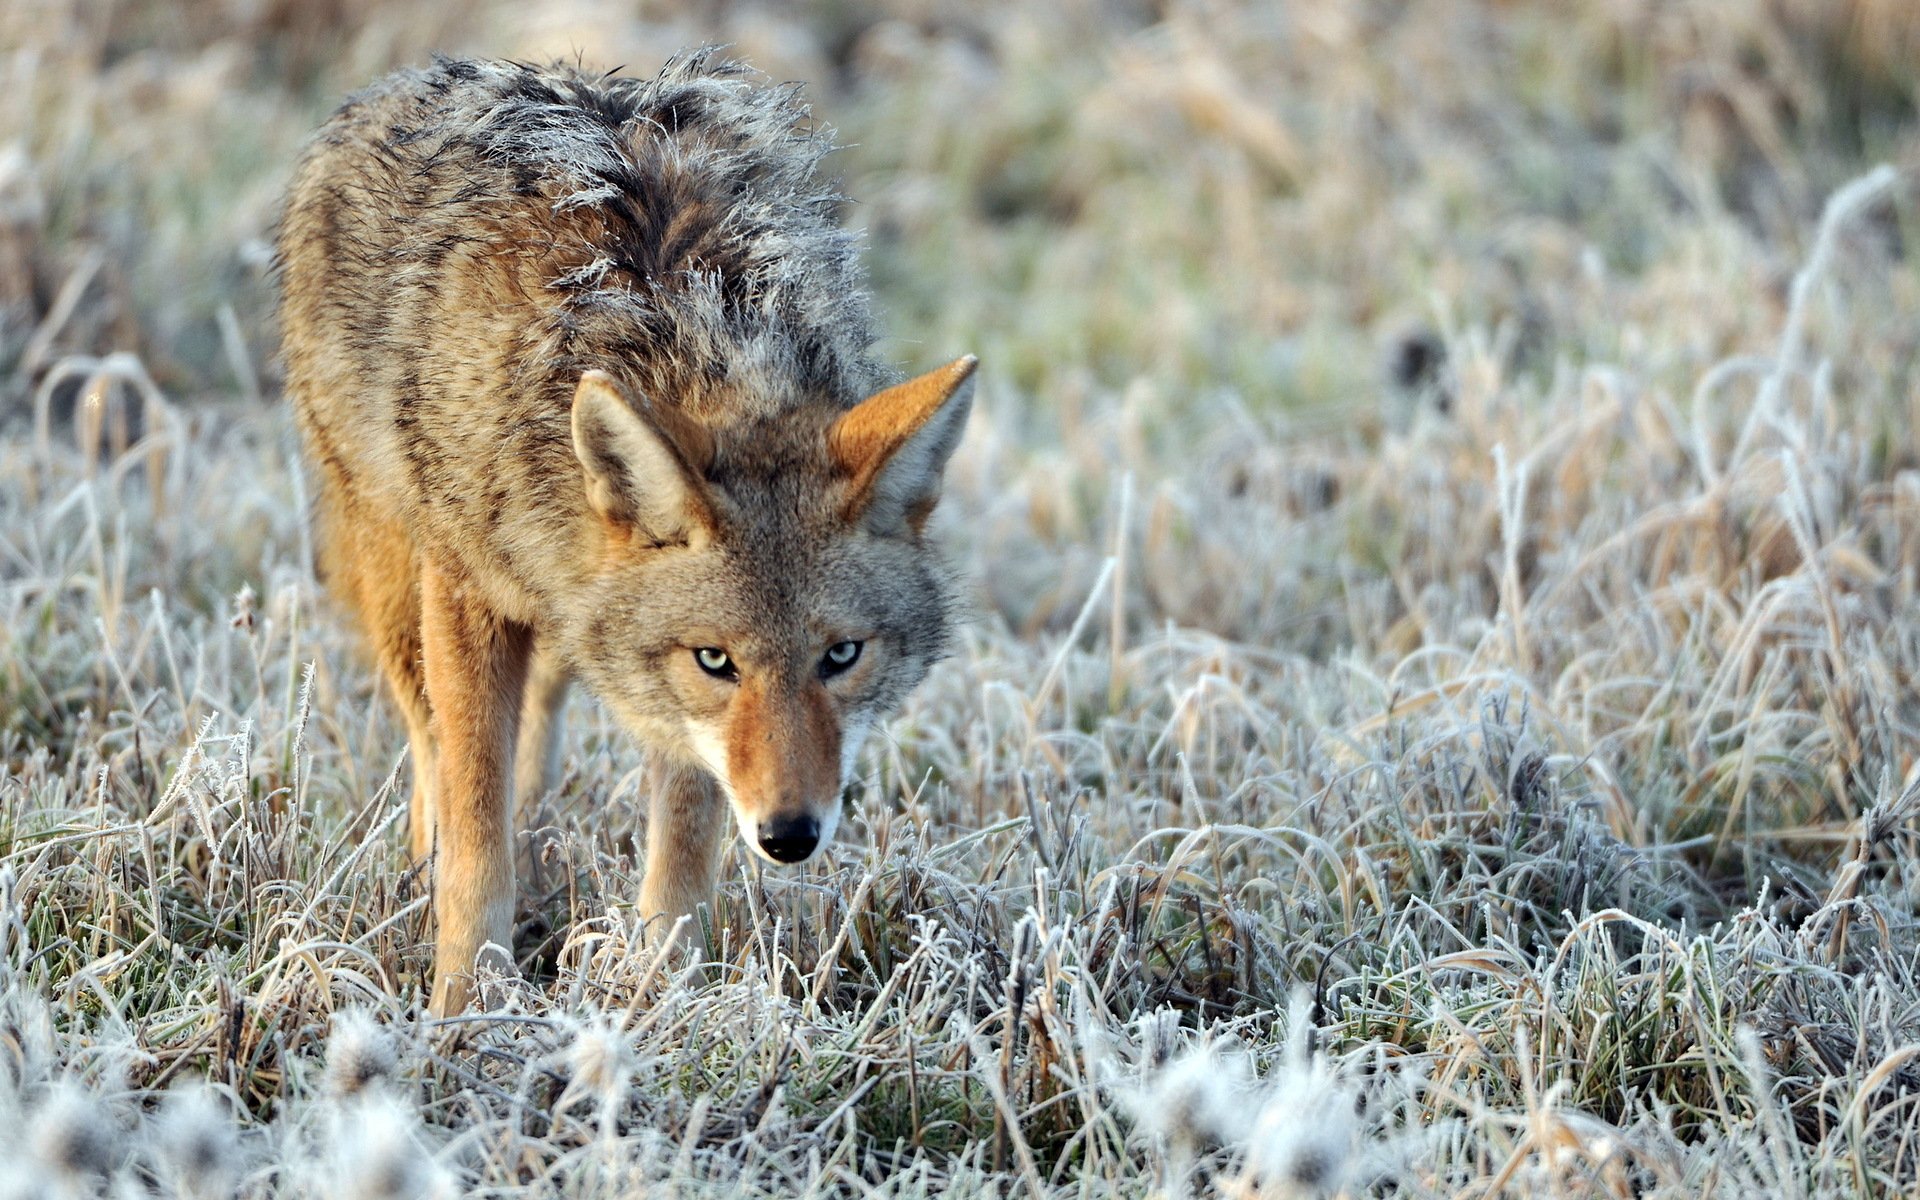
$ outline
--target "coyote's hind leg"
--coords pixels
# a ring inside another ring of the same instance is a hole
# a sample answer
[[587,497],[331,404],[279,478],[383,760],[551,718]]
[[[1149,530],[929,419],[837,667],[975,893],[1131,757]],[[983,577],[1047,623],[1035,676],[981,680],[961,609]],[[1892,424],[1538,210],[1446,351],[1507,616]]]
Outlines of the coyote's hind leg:
[[558,782],[564,727],[564,710],[571,679],[566,670],[541,642],[536,641],[526,686],[515,757],[515,806],[519,828],[526,828],[533,809]]
[[539,885],[538,860],[527,833],[536,826],[539,805],[559,780],[564,729],[564,710],[571,678],[555,657],[536,637],[522,705],[514,769],[514,828],[520,849],[515,857],[520,871]]
[[321,567],[335,593],[350,602],[399,709],[407,731],[412,784],[409,823],[410,848],[415,861],[424,861],[433,847],[434,749],[422,665],[419,565],[412,541],[403,526],[371,516],[364,506],[349,501],[342,488],[327,488],[322,494]]

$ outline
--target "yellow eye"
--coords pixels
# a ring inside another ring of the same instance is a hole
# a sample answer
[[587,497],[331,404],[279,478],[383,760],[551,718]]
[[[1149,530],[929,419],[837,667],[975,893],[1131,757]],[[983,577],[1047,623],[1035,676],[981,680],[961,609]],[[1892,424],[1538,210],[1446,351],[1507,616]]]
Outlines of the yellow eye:
[[850,668],[860,658],[863,642],[848,640],[831,646],[824,655],[820,665],[821,674],[825,677],[836,675]]
[[698,665],[707,673],[718,678],[731,680],[737,678],[738,672],[729,655],[722,649],[710,647],[694,649],[694,656]]

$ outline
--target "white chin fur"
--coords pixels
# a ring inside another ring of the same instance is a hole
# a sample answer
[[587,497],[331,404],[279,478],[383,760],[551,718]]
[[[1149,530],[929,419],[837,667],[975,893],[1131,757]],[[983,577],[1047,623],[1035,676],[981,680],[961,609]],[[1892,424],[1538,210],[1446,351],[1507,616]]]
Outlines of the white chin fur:
[[860,752],[871,725],[870,720],[863,717],[850,721],[844,730],[841,751],[841,787],[843,792],[852,781]]
[[716,730],[699,725],[689,724],[686,731],[687,743],[730,801],[734,798],[726,767],[727,756],[725,746]]
[[820,855],[833,841],[839,821],[842,807],[837,793],[833,805],[819,818],[821,828],[818,842],[814,854],[809,856],[808,861]]

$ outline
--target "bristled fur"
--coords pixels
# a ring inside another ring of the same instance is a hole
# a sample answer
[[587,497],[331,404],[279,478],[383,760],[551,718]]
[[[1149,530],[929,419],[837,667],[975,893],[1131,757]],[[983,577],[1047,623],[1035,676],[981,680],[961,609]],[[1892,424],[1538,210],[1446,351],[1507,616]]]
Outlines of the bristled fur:
[[[660,758],[643,907],[651,915],[685,914],[709,893],[718,819],[706,775],[717,781],[751,843],[758,828],[783,862],[814,844],[788,835],[812,821],[828,839],[859,738],[913,687],[948,645],[952,587],[922,528],[968,410],[969,359],[902,386],[869,352],[874,333],[852,238],[834,222],[839,197],[819,171],[831,139],[813,128],[796,88],[758,86],[744,69],[704,51],[675,60],[652,80],[599,76],[574,67],[446,60],[392,76],[348,101],[322,129],[296,172],[278,237],[287,386],[312,461],[318,543],[331,588],[358,613],[405,716],[415,761],[414,852],[435,856],[441,920],[436,1007],[455,1007],[481,944],[504,939],[512,892],[507,795],[539,793],[568,679],[577,678]],[[742,670],[733,686],[694,665],[696,648],[723,647]],[[858,639],[866,648],[844,673],[822,668],[824,649]]]
[[642,396],[671,396],[688,409],[719,414],[710,386],[733,380],[733,395],[777,394],[770,382],[858,398],[888,381],[866,352],[874,336],[853,237],[834,220],[842,196],[821,177],[821,161],[833,148],[830,134],[814,127],[798,86],[756,87],[747,69],[704,50],[674,59],[652,80],[598,75],[563,65],[437,60],[429,70],[401,73],[349,101],[342,116],[371,109],[390,122],[381,133],[406,204],[368,214],[390,218],[361,237],[395,269],[434,266],[460,237],[483,237],[502,226],[504,196],[546,207],[556,236],[536,251],[547,261],[546,297],[528,297],[552,322],[537,353],[520,356],[533,377],[606,368]]

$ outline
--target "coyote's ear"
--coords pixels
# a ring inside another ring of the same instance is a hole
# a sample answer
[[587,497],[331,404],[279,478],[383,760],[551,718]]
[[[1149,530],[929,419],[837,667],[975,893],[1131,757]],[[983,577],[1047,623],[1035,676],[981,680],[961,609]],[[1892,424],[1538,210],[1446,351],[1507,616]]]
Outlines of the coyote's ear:
[[574,394],[571,419],[574,450],[585,472],[590,504],[600,515],[658,546],[703,541],[712,519],[698,478],[711,458],[712,446],[705,429],[673,412],[647,404],[644,415],[629,403],[614,380],[603,371],[585,371]]
[[850,478],[846,515],[849,521],[863,517],[873,531],[891,535],[907,525],[918,531],[938,499],[942,473],[963,432],[971,405],[972,389],[967,385],[978,362],[970,355],[873,395],[838,418],[829,431],[829,447],[837,463]]

